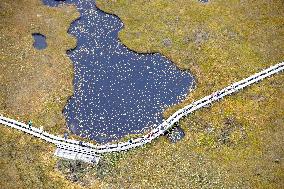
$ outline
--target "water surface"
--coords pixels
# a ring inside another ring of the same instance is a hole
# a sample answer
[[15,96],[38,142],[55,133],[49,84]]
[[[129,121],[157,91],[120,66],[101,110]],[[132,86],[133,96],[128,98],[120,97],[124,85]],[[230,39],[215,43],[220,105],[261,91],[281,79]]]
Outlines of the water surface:
[[45,49],[47,47],[46,38],[45,36],[39,33],[33,33],[32,36],[34,40],[34,41],[33,45],[36,49],[41,50]]
[[[67,0],[66,3],[76,5],[81,15],[80,19],[74,22],[69,29],[69,33],[75,36],[78,41],[77,47],[69,52],[68,54],[74,64],[74,70],[75,74],[74,83],[74,94],[70,99],[67,104],[64,111],[69,129],[76,134],[83,137],[87,137],[101,143],[108,142],[119,139],[128,134],[134,134],[143,133],[146,129],[153,128],[158,124],[162,122],[162,114],[165,107],[175,104],[181,101],[188,92],[193,82],[193,78],[189,73],[180,71],[172,62],[160,54],[141,54],[131,51],[118,40],[118,32],[122,29],[123,24],[119,18],[113,15],[107,14],[96,7],[94,0]],[[47,6],[57,6],[60,2],[52,0],[42,0]]]

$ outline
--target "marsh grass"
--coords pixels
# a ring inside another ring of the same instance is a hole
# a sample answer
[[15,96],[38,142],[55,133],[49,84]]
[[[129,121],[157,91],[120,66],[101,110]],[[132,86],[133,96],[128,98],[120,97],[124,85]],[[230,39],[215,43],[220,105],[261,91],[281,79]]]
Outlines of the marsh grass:
[[[254,85],[211,106],[203,109],[181,120],[180,124],[186,134],[185,139],[173,145],[163,136],[146,147],[119,154],[107,154],[100,165],[96,167],[90,167],[72,162],[78,169],[79,182],[72,182],[66,178],[68,161],[57,160],[53,158],[54,148],[41,141],[11,129],[0,127],[0,172],[0,188],[79,188],[83,187],[102,188],[264,188],[283,188],[284,125],[283,74],[279,74]],[[121,18],[125,26],[119,34],[120,40],[131,49],[140,52],[160,52],[172,60],[179,68],[190,71],[195,76],[197,85],[184,102],[168,109],[164,114],[165,118],[182,106],[273,64],[283,61],[283,32],[284,14],[282,0],[224,1],[216,0],[205,4],[191,0],[164,1],[126,0],[107,1],[97,0],[98,6],[105,11],[116,14]],[[52,9],[42,5],[41,0],[19,0],[15,1],[3,0],[0,3],[0,41],[0,112],[6,115],[24,121],[33,120],[36,125],[44,125],[46,130],[54,133],[63,134],[66,130],[62,109],[73,90],[72,85],[73,71],[72,64],[66,55],[66,50],[74,48],[76,40],[67,33],[70,23],[80,15],[72,5]],[[31,33],[43,33],[47,38],[48,48],[39,52],[32,47],[33,42]],[[56,163],[62,163],[62,170],[56,169]]]

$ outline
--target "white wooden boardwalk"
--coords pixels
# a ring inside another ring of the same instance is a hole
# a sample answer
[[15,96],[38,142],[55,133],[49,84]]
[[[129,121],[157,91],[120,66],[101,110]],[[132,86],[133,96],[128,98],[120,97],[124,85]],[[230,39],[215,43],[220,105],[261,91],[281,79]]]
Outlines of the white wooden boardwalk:
[[183,117],[203,107],[206,107],[215,101],[219,100],[226,96],[238,91],[250,85],[260,81],[268,77],[280,72],[284,70],[284,62],[281,62],[264,70],[253,75],[240,81],[236,82],[221,90],[217,91],[210,95],[206,96],[201,99],[194,102],[180,109],[173,114],[161,124],[142,137],[132,139],[126,142],[122,142],[113,144],[97,145],[91,144],[69,139],[65,139],[62,137],[50,134],[38,128],[34,127],[30,127],[26,124],[6,117],[0,115],[0,124],[8,126],[32,135],[48,142],[55,144],[57,147],[55,154],[57,156],[69,159],[80,160],[91,163],[98,163],[101,154],[106,153],[123,151],[142,146],[148,143],[162,135],[177,122]]

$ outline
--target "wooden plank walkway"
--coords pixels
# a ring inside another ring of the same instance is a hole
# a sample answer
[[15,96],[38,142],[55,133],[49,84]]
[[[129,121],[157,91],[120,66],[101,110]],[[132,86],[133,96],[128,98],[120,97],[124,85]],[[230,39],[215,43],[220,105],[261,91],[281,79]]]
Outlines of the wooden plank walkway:
[[161,124],[152,130],[147,134],[141,137],[129,140],[130,141],[112,144],[98,145],[91,144],[69,139],[65,139],[62,137],[50,134],[38,128],[29,126],[29,125],[0,115],[0,124],[8,126],[32,135],[48,142],[55,144],[57,147],[55,155],[59,157],[76,160],[81,160],[90,163],[98,163],[100,158],[100,154],[112,152],[116,152],[123,151],[142,146],[148,143],[162,135],[177,122],[183,117],[203,107],[207,107],[214,102],[219,100],[226,96],[236,92],[244,88],[260,81],[284,70],[284,62],[282,62],[264,70],[253,75],[240,81],[236,82],[221,90],[215,92],[180,109],[173,114],[166,120]]

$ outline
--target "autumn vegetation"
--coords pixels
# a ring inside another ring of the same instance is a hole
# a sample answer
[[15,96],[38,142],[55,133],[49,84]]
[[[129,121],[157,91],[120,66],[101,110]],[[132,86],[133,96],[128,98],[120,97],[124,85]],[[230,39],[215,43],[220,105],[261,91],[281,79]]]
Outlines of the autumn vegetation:
[[[119,154],[108,154],[98,166],[91,166],[76,162],[58,160],[53,157],[54,147],[39,140],[3,126],[0,127],[0,188],[214,188],[284,188],[284,75],[281,73],[252,86],[209,107],[201,110],[181,120],[180,124],[186,134],[185,139],[173,145],[164,137],[143,148]],[[174,1],[164,0],[97,0],[97,4],[100,9],[119,16],[124,23],[124,27],[119,34],[119,39],[129,48],[138,52],[159,52],[170,59],[181,69],[186,70],[193,74],[196,80],[196,86],[183,103],[169,108],[164,114],[165,118],[182,106],[211,93],[262,69],[284,60],[284,5],[282,0],[257,0],[229,1],[213,0],[208,3],[201,3],[196,0],[178,0]],[[45,130],[60,134],[67,130],[62,110],[72,92],[73,67],[71,61],[66,54],[66,50],[76,47],[76,39],[67,33],[70,23],[80,15],[74,6],[52,8],[42,5],[41,0],[0,0],[0,113],[13,118],[24,121],[32,119],[36,125],[43,125]],[[43,33],[47,38],[48,49],[40,51],[33,48],[32,33]]]

